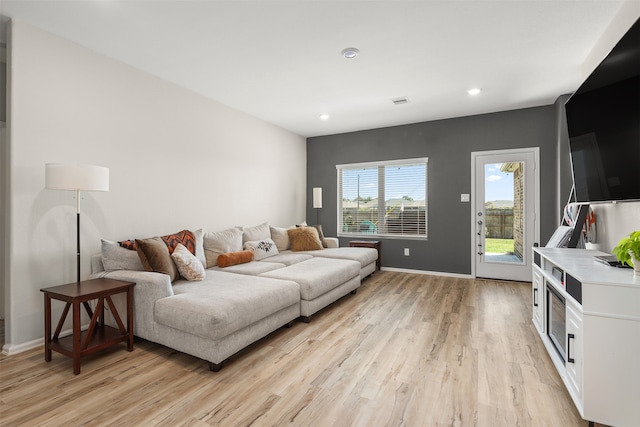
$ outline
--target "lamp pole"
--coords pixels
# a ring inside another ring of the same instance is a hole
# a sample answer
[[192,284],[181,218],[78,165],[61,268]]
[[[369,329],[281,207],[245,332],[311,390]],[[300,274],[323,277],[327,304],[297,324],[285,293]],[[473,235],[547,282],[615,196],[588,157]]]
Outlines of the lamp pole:
[[80,190],[76,188],[77,210],[77,240],[76,238],[77,244],[77,281],[79,284],[81,277],[81,262],[80,239]]

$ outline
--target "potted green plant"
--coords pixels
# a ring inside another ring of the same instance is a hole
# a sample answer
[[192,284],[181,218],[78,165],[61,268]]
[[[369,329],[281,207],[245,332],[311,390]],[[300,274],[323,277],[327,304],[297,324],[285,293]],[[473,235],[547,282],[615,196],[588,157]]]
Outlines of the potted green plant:
[[634,272],[636,275],[640,275],[640,229],[629,234],[628,236],[621,239],[613,250],[613,252],[621,263],[629,265],[634,267]]

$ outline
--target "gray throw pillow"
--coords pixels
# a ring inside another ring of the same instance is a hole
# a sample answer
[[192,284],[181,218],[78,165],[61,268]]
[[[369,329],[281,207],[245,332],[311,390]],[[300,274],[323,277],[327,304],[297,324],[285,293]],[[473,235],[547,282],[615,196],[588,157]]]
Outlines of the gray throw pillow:
[[118,243],[102,239],[101,250],[102,261],[105,271],[127,270],[144,271],[144,268],[140,260],[136,251],[123,248]]
[[245,243],[249,241],[257,241],[262,240],[267,238],[271,238],[271,234],[268,221],[265,223],[251,227],[239,227],[243,232],[242,242]]
[[[279,251],[284,251],[290,249],[290,240],[287,232],[288,228],[270,226],[271,239],[275,242],[276,246]],[[296,228],[295,227],[288,227],[290,228]]]

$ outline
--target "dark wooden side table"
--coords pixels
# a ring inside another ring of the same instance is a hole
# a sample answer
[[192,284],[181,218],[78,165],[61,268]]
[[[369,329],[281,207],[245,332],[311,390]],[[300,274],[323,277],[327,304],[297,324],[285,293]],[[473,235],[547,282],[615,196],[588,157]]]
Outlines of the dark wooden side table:
[[355,240],[349,242],[349,247],[363,247],[372,248],[376,249],[378,253],[378,257],[376,263],[376,271],[379,271],[381,266],[381,241],[361,240]]
[[[73,371],[76,375],[80,373],[80,360],[82,356],[88,355],[107,348],[121,342],[127,342],[127,351],[133,351],[134,340],[133,331],[133,287],[136,283],[104,278],[99,278],[53,287],[41,289],[44,294],[45,324],[45,361],[49,362],[52,358],[52,351],[56,351],[73,359]],[[127,328],[123,323],[110,296],[126,292],[127,306]],[[52,337],[51,306],[51,299],[65,301],[66,305],[58,323],[55,332]],[[73,307],[73,334],[60,339],[59,335],[71,307]],[[104,308],[105,300],[109,307],[118,327],[114,328],[104,324]],[[87,331],[81,331],[81,304],[91,319]],[[94,313],[88,302],[98,299]]]

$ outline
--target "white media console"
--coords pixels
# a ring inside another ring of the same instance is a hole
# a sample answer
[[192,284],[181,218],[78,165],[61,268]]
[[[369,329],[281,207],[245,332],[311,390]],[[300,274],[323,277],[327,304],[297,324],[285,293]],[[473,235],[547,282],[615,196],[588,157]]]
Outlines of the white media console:
[[532,288],[533,322],[554,364],[583,419],[613,426],[640,426],[640,276],[634,276],[633,270],[607,266],[595,260],[594,255],[606,255],[602,252],[582,249],[552,248],[533,248],[533,279]]

